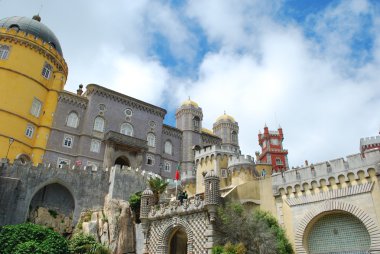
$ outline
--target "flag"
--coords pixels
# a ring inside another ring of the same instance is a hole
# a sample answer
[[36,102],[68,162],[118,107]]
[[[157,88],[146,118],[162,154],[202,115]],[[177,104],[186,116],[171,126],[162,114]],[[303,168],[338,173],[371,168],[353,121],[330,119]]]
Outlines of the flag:
[[177,180],[177,182],[180,178],[180,170],[179,172],[180,168],[180,164],[178,164],[175,176],[175,180]]

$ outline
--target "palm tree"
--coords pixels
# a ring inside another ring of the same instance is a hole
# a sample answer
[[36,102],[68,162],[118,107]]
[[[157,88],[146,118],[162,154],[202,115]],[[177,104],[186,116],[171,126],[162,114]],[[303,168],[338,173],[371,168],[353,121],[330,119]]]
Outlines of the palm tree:
[[157,177],[153,177],[148,180],[148,182],[149,186],[152,191],[154,195],[154,200],[155,204],[158,204],[159,199],[160,195],[161,194],[165,191],[168,184],[168,183],[163,180],[162,178]]

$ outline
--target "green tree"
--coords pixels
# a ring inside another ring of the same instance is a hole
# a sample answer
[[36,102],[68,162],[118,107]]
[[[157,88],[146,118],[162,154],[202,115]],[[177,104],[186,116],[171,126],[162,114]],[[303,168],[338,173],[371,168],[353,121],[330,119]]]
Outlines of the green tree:
[[154,195],[154,198],[155,204],[158,204],[160,195],[161,194],[165,191],[168,184],[166,181],[161,178],[157,177],[153,177],[148,180],[149,187],[151,188],[151,189]]
[[[216,222],[217,240],[217,244],[223,245],[230,242],[234,245],[241,243],[242,246],[246,248],[246,254],[277,254],[276,241],[273,233],[268,225],[264,222],[255,218],[252,213],[247,213],[240,204],[230,203],[218,209],[218,214]],[[224,246],[222,253],[231,253],[229,252]]]
[[0,227],[0,254],[8,254],[12,253],[17,254],[25,254],[29,253],[40,254],[69,254],[68,243],[66,239],[57,233],[52,230],[42,226],[29,223],[13,225],[4,226]]
[[96,241],[93,236],[84,234],[83,233],[79,233],[74,235],[71,239],[69,243],[69,248],[72,254],[109,254],[109,249],[97,242]]
[[141,198],[142,192],[138,192],[133,194],[132,194],[129,199],[130,206],[135,215],[135,221],[136,223],[140,223],[140,214]]
[[254,214],[254,218],[257,220],[265,222],[267,225],[271,230],[275,236],[276,238],[277,253],[280,254],[293,254],[294,252],[293,248],[286,235],[286,233],[284,229],[279,225],[277,220],[273,215],[266,211],[259,210],[255,210]]

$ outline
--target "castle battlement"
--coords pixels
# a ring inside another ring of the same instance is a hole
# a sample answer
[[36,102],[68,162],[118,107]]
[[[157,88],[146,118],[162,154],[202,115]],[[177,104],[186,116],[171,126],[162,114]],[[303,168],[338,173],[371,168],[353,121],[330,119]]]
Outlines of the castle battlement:
[[247,165],[253,165],[254,163],[254,158],[252,156],[248,155],[240,155],[239,157],[233,156],[228,159],[228,168],[236,166]]
[[152,206],[148,216],[149,219],[155,219],[169,217],[169,218],[178,215],[188,214],[204,210],[205,209],[205,205],[203,199],[202,201],[198,195],[194,199],[190,199],[184,200],[182,205],[179,200],[171,201],[168,203],[163,203],[159,205],[155,206]]
[[380,144],[380,136],[374,136],[372,137],[361,138],[360,140],[360,144],[361,146],[365,145],[376,144]]
[[195,152],[195,160],[200,160],[198,159],[204,158],[208,156],[215,155],[236,155],[237,153],[236,148],[232,146],[226,145],[212,145],[214,146],[209,146],[196,151]]
[[380,174],[380,151],[376,150],[365,152],[365,158],[360,154],[356,154],[347,156],[346,159],[342,158],[322,162],[303,167],[299,167],[279,173],[272,174],[273,191],[274,195],[279,195],[280,189],[284,189],[287,194],[290,191],[295,191],[295,187],[299,185],[302,191],[306,183],[309,188],[311,188],[314,182],[320,188],[322,179],[327,185],[331,185],[331,181],[340,182],[344,177],[344,181],[349,181],[349,175],[354,174],[355,179],[359,179],[359,173],[363,172],[365,177],[369,177],[368,170],[373,169]]

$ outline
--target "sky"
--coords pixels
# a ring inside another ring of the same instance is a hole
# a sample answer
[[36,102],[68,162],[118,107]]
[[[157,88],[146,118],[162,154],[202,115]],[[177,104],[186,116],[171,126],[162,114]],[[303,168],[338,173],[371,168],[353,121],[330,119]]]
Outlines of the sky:
[[214,122],[224,111],[235,118],[239,125],[239,141],[242,153],[252,155],[259,150],[257,135],[266,123],[270,130],[276,130],[281,124],[285,137],[283,145],[289,152],[288,158],[290,166],[300,166],[307,160],[312,163],[343,157],[359,152],[359,138],[378,135],[380,127],[380,66],[380,1],[376,0],[213,0],[137,0],[131,1],[49,0],[0,0],[0,17],[40,15],[43,23],[53,31],[60,41],[64,56],[69,68],[69,75],[65,90],[75,91],[79,84],[95,83],[167,109],[165,123],[175,126],[175,109],[189,96],[203,108],[203,127],[211,129]]

